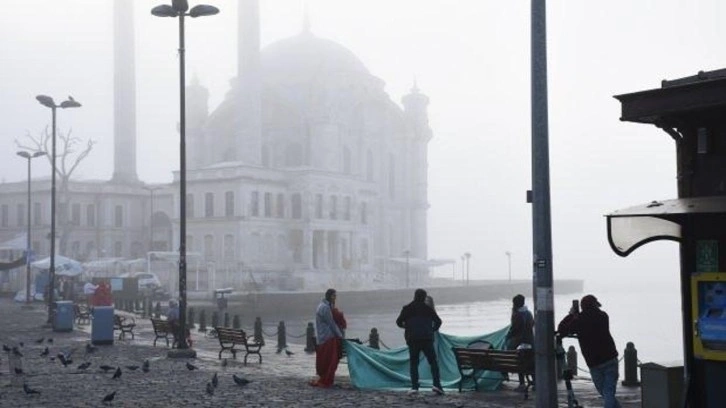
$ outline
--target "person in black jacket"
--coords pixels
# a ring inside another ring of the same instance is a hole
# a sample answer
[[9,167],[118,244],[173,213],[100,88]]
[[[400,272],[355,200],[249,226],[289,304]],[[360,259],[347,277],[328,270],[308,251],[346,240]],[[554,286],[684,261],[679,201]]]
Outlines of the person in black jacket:
[[[511,299],[513,304],[511,318],[511,324],[505,338],[505,347],[507,350],[532,349],[534,342],[534,333],[533,335],[534,320],[533,316],[525,304],[525,296],[518,294]],[[519,390],[525,389],[525,375],[519,372]]]
[[404,336],[409,349],[410,367],[410,373],[412,384],[411,393],[417,392],[419,388],[419,380],[418,365],[420,352],[423,352],[431,368],[433,383],[432,391],[440,395],[444,394],[440,381],[440,374],[434,347],[434,332],[440,328],[442,322],[434,309],[428,306],[425,302],[427,295],[426,291],[422,289],[416,289],[413,301],[402,308],[401,312],[396,321],[397,326],[405,329]]
[[601,305],[594,295],[585,295],[580,302],[582,309],[581,313],[573,307],[568,315],[559,323],[557,331],[560,336],[576,335],[578,339],[582,353],[589,368],[592,380],[597,390],[604,400],[604,408],[619,408],[620,404],[615,396],[617,383],[619,375],[618,364],[618,353],[613,339],[609,329],[609,316],[600,309]]

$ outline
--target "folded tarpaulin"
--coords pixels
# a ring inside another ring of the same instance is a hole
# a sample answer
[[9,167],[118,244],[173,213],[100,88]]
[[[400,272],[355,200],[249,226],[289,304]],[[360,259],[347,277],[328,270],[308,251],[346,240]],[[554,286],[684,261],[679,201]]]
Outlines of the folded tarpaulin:
[[[409,354],[407,346],[386,350],[378,350],[346,340],[344,344],[351,381],[356,388],[363,389],[411,389]],[[471,343],[477,341],[486,341],[495,349],[502,349],[509,326],[489,334],[469,336],[457,336],[435,332],[435,348],[440,371],[442,388],[458,389],[461,376],[451,347],[466,347]],[[494,390],[500,385],[503,377],[501,373],[485,371],[478,381],[478,390]],[[421,389],[431,388],[432,384],[430,366],[421,352],[419,367],[419,380]],[[473,388],[473,382],[468,383],[462,384],[467,388]]]

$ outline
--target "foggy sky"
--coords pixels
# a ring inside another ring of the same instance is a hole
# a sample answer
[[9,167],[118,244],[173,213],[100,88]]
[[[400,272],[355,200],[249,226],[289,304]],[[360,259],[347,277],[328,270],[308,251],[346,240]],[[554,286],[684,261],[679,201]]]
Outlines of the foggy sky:
[[[433,0],[308,0],[312,34],[339,42],[358,56],[372,74],[385,81],[388,94],[397,104],[416,79],[421,92],[430,97],[429,114],[434,137],[429,146],[429,257],[458,259],[465,252],[471,252],[471,278],[507,278],[506,250],[512,251],[514,278],[531,277],[531,207],[525,203],[525,191],[531,187],[530,158],[529,1]],[[674,79],[725,66],[723,19],[726,9],[720,0],[679,1],[675,0],[604,1],[548,1],[549,120],[553,246],[553,270],[555,277],[585,276],[591,289],[608,282],[656,279],[675,281],[678,271],[676,243],[650,243],[627,258],[618,258],[607,246],[604,214],[623,207],[676,196],[675,147],[669,136],[654,127],[619,122],[620,105],[612,95],[660,87],[660,79]],[[29,132],[37,134],[50,124],[50,112],[33,98],[45,93],[60,101],[70,94],[83,104],[83,108],[58,112],[58,127],[62,132],[72,128],[75,136],[99,142],[76,174],[84,178],[109,179],[112,173],[113,116],[112,0],[5,1],[0,20],[0,143],[0,181],[26,180],[25,161],[16,156],[14,140]],[[178,166],[178,73],[176,20],[153,17],[148,11],[161,1],[135,0],[137,57],[137,157],[139,178],[147,182],[169,182]],[[210,90],[210,113],[223,99],[236,72],[237,0],[208,0],[222,10],[217,16],[186,20],[187,80],[195,76]],[[297,0],[260,0],[262,46],[301,32],[304,2]],[[49,163],[35,160],[33,175],[49,176]]]

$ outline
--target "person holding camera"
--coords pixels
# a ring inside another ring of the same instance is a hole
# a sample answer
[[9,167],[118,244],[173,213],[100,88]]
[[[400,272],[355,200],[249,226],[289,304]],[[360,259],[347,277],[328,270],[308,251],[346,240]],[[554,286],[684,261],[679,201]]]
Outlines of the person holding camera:
[[589,368],[592,380],[599,394],[604,398],[604,408],[619,408],[620,404],[615,396],[619,372],[618,352],[609,329],[609,316],[600,309],[601,305],[595,296],[590,294],[583,297],[580,302],[582,309],[581,313],[575,301],[569,313],[559,324],[557,330],[560,337],[577,336],[582,353]]

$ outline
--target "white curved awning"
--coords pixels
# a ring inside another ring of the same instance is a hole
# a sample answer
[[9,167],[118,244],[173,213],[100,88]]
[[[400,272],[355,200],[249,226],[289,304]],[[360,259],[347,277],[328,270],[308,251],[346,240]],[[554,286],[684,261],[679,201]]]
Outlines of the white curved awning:
[[608,240],[611,247],[616,254],[625,257],[639,247],[649,242],[660,240],[666,240],[681,241],[681,223],[688,216],[694,214],[709,214],[726,213],[726,196],[710,196],[706,197],[685,198],[657,201],[616,211],[606,216],[607,222]]

